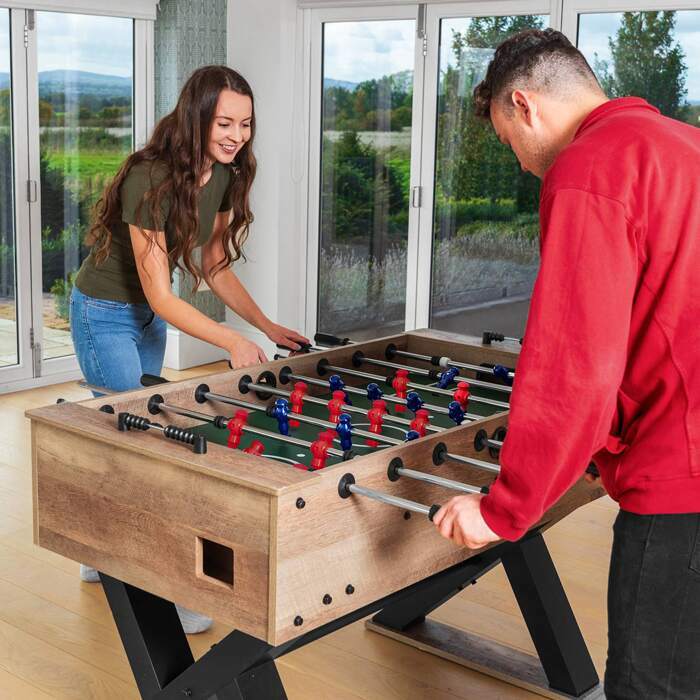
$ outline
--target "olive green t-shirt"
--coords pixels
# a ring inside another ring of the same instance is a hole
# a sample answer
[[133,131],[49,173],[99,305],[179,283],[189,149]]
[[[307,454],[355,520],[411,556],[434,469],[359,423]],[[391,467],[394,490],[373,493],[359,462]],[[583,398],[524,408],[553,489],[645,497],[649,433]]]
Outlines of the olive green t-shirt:
[[[165,230],[167,248],[172,245],[173,235],[168,215],[170,204],[166,197],[161,204],[162,222],[153,222],[147,202],[141,204],[145,193],[161,182],[165,174],[165,166],[140,163],[132,167],[122,185],[120,191],[122,206],[121,221],[113,224],[111,230],[112,238],[109,256],[102,264],[96,265],[92,251],[84,261],[75,280],[76,285],[82,293],[96,298],[131,303],[145,303],[146,299],[139,278],[130,237],[129,224],[137,225],[146,230]],[[197,193],[199,226],[197,247],[205,244],[211,235],[217,211],[231,210],[230,194],[229,190],[232,172],[228,166],[215,162],[210,179]],[[137,222],[137,211],[140,203],[141,207]]]

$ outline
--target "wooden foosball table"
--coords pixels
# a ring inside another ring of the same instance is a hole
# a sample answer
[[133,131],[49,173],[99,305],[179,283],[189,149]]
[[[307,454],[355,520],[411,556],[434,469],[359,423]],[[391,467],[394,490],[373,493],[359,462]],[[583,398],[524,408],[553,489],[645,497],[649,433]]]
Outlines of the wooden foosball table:
[[[288,357],[258,366],[167,384],[151,378],[143,389],[31,410],[35,543],[98,569],[142,698],[286,698],[274,659],[338,628],[373,614],[370,628],[550,697],[598,697],[599,680],[541,534],[571,511],[603,495],[601,487],[579,480],[522,540],[473,551],[441,538],[430,520],[441,503],[457,493],[483,493],[498,475],[498,454],[507,433],[508,401],[517,369],[518,348],[457,341],[444,334],[420,331]],[[499,563],[504,565],[540,659],[425,619],[428,614]],[[201,612],[236,628],[195,663],[173,603]]]

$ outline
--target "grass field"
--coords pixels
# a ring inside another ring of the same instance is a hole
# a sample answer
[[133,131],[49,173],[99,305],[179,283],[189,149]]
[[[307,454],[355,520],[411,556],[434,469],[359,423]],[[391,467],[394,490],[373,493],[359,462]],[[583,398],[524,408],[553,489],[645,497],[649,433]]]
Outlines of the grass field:
[[125,151],[107,151],[103,150],[85,151],[61,151],[53,150],[48,152],[50,168],[63,172],[66,179],[75,182],[96,178],[107,178],[113,176],[129,153]]

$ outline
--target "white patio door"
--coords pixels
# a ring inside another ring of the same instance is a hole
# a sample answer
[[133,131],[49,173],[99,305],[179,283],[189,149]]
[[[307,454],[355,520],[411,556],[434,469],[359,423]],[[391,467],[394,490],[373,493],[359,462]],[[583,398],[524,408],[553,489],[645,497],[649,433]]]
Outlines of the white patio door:
[[531,175],[522,172],[512,152],[498,141],[489,125],[472,116],[472,91],[483,77],[497,45],[513,33],[528,28],[545,28],[551,24],[550,1],[509,0],[501,2],[482,2],[431,4],[427,6],[427,51],[423,106],[422,165],[420,179],[423,191],[418,242],[418,282],[415,326],[476,335],[492,328],[510,335],[523,335],[531,291],[538,267],[538,206],[539,182]]
[[[73,12],[49,11],[53,4],[43,1],[40,9],[22,8],[0,9],[0,155],[4,164],[0,182],[0,392],[78,376],[79,372],[69,328],[69,299],[76,272],[89,250],[83,243],[91,221],[91,210],[106,185],[135,144],[144,142],[148,126],[146,91],[152,46],[152,22],[134,17],[154,17],[154,7],[147,13],[145,5],[106,10],[102,3],[85,3],[85,12]],[[129,10],[130,16],[112,16]]]

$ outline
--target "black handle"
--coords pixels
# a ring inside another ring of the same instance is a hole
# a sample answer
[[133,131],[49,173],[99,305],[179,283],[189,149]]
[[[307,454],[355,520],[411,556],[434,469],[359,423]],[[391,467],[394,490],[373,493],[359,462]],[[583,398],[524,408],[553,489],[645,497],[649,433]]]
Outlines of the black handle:
[[308,353],[313,346],[309,343],[302,343],[301,342],[297,343],[300,347],[297,351],[292,348],[283,344],[276,344],[276,347],[280,349],[285,350],[292,352],[299,352]]
[[430,508],[428,515],[428,519],[432,522],[435,516],[439,510],[440,510],[441,506],[437,504],[433,504]]
[[315,334],[314,339],[316,343],[327,346],[342,346],[350,344],[351,342],[349,338],[342,338],[342,339],[337,336],[320,332]]
[[207,452],[207,442],[204,436],[195,434],[191,431],[172,425],[167,425],[164,430],[164,434],[166,438],[184,443],[192,446],[193,452],[199,454],[203,454]]
[[143,374],[140,379],[141,385],[145,387],[155,386],[160,384],[167,383],[170,381],[162,377],[157,375],[147,374]]

